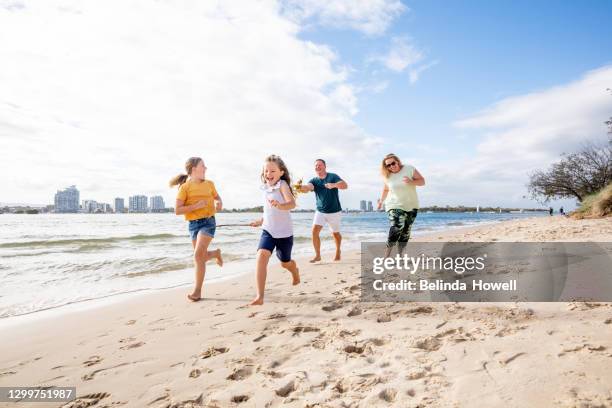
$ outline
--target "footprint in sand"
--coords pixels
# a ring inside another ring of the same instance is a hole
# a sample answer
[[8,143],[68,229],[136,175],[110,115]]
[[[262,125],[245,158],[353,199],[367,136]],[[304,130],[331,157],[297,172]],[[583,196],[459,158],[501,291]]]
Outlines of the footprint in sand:
[[385,401],[390,403],[395,401],[397,395],[397,391],[392,388],[388,388],[383,390],[378,394],[379,398]]
[[280,388],[275,391],[276,395],[282,397],[286,397],[290,395],[296,389],[296,385],[294,380],[292,380]]
[[201,374],[201,370],[199,369],[194,369],[189,373],[189,377],[192,378],[196,378],[200,376]]
[[126,325],[133,325],[138,321],[134,320],[129,320],[129,321],[124,324]]
[[199,357],[202,359],[206,359],[217,355],[227,353],[230,349],[226,347],[210,347],[210,348],[200,353]]
[[137,342],[135,343],[131,343],[124,346],[120,347],[120,349],[125,350],[127,350],[141,347],[142,346],[146,344],[143,342]]
[[292,328],[293,336],[297,336],[301,333],[315,332],[319,332],[320,330],[319,328],[310,326],[303,326],[299,325]]
[[248,401],[250,397],[247,395],[235,395],[237,396],[232,396],[231,401],[232,402],[236,404],[239,404]]
[[78,397],[74,400],[63,405],[59,408],[84,408],[94,406],[96,405],[103,399],[110,397],[110,393],[103,392],[101,393],[96,393],[83,395]]
[[355,307],[349,311],[347,315],[348,317],[352,317],[357,316],[362,314],[362,310],[358,307]]
[[268,336],[265,334],[263,334],[257,337],[258,338],[253,339],[253,342],[258,342],[265,338],[266,337]]
[[243,380],[251,376],[253,372],[253,370],[251,366],[246,366],[244,367],[236,370],[225,379],[236,381],[238,381]]
[[345,347],[344,350],[347,354],[363,354],[363,353],[365,349],[363,346],[351,345],[349,345]]
[[95,365],[103,361],[102,357],[95,355],[90,357],[89,358],[89,359],[83,362],[83,365],[87,367]]
[[338,303],[331,303],[331,304],[324,306],[321,309],[324,311],[329,312],[342,308],[342,304]]

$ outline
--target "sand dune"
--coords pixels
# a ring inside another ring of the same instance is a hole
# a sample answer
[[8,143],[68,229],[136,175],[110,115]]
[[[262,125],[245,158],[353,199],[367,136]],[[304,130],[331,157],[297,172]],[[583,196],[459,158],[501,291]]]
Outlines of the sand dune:
[[[274,267],[270,272],[265,306],[253,308],[245,306],[254,293],[252,274],[230,281],[205,286],[205,300],[196,304],[185,302],[185,288],[149,293],[108,305],[3,327],[0,342],[0,385],[38,385],[77,386],[78,400],[65,404],[31,403],[5,406],[125,407],[378,407],[470,407],[474,406],[515,407],[612,407],[612,303],[364,303],[359,301],[359,254],[351,253],[340,263],[333,263],[329,253],[320,264],[301,263],[302,284],[292,288],[290,274]],[[447,232],[418,239],[440,241],[612,241],[612,218],[600,220],[574,220],[558,217],[541,217]]]

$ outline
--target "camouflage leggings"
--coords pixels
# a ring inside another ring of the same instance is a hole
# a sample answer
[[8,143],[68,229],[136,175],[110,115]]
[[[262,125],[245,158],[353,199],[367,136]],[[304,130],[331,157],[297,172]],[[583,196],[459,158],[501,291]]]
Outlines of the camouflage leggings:
[[407,244],[410,237],[411,227],[417,215],[418,210],[416,209],[408,212],[401,209],[392,209],[388,211],[388,218],[391,225],[388,236],[387,245],[388,248],[392,248],[398,242],[398,252],[402,252]]

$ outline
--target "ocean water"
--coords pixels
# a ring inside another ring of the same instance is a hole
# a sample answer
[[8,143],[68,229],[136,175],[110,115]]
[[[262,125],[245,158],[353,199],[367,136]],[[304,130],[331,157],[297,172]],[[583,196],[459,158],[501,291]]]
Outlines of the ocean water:
[[[165,214],[80,214],[0,215],[0,318],[22,315],[70,304],[127,293],[185,285],[193,283],[192,246],[187,231],[187,224],[180,216]],[[241,274],[249,273],[248,280],[253,270],[260,229],[246,226],[218,227],[212,248],[221,247],[225,262],[224,268],[208,263],[205,282],[229,278]],[[413,236],[433,231],[534,216],[539,214],[445,213],[426,213],[420,212],[413,227]],[[343,249],[358,248],[361,242],[384,242],[388,228],[386,213],[352,213],[343,215]],[[312,254],[310,231],[313,213],[294,213],[293,217],[294,225],[294,253],[297,257]],[[217,214],[217,224],[246,224],[262,214],[233,213]],[[324,229],[322,233],[322,251],[333,250],[334,244],[330,233]]]

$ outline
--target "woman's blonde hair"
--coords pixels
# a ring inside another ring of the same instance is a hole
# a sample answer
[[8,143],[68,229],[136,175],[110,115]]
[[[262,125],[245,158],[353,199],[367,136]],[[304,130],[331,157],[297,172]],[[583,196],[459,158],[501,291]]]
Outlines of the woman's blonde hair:
[[384,178],[387,179],[389,178],[390,172],[386,166],[385,162],[389,159],[394,159],[398,164],[400,169],[403,168],[403,163],[402,165],[401,161],[398,156],[392,153],[389,153],[383,158],[381,166],[381,173]]
[[[285,181],[288,185],[290,189],[291,194],[295,196],[295,193],[291,184],[291,180],[290,173],[287,167],[281,157],[276,155],[272,154],[265,159],[265,163],[272,162],[276,164],[283,173],[280,179]],[[264,173],[266,168],[262,168],[261,179],[262,183],[266,183],[265,175]]]
[[186,182],[188,178],[191,174],[193,168],[197,167],[203,159],[199,157],[190,157],[185,164],[185,169],[187,174],[180,174],[172,178],[169,183],[169,186],[172,187],[176,185],[181,185]]

